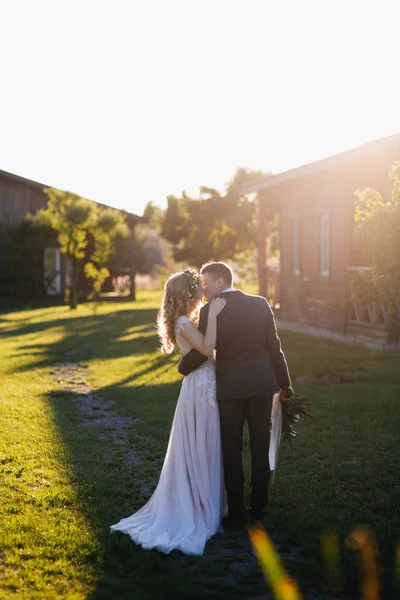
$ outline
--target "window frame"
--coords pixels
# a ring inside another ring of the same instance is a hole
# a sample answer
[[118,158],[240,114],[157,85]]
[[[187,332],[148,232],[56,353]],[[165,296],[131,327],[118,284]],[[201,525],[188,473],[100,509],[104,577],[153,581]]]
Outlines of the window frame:
[[294,217],[292,221],[293,248],[292,251],[293,271],[293,275],[298,276],[301,274],[301,264],[300,260],[301,256],[300,254],[301,250],[300,241],[300,217]]
[[320,274],[324,277],[330,277],[330,261],[331,257],[330,238],[330,216],[327,212],[321,215],[320,220]]
[[[45,281],[46,293],[51,296],[54,295],[60,295],[62,292],[61,263],[61,253],[59,247],[45,247],[43,255],[43,274]],[[49,266],[48,257],[52,254],[54,258],[53,265],[53,272],[49,272]]]

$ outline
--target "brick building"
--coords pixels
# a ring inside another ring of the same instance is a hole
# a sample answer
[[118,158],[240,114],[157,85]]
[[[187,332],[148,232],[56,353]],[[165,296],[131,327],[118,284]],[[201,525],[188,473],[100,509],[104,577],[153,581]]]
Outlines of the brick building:
[[[400,159],[400,134],[371,142],[343,153],[272,176],[245,186],[242,193],[257,192],[260,209],[259,256],[259,274],[260,294],[273,298],[279,318],[284,323],[295,328],[324,333],[335,333],[348,338],[374,343],[383,347],[394,343],[398,336],[388,321],[384,307],[352,301],[351,273],[371,267],[358,256],[353,244],[355,197],[356,190],[370,187],[379,190],[385,198],[391,194],[392,185],[389,175],[390,168],[395,161]],[[266,216],[273,209],[279,214],[280,272],[273,290],[267,288],[273,279],[268,272],[265,240],[268,232],[268,220]]]

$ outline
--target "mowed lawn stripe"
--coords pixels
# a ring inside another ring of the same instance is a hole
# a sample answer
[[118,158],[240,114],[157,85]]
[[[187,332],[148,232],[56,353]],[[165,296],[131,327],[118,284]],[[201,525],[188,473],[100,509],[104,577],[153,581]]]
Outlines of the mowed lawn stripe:
[[[248,598],[260,596],[267,588],[256,565],[247,566],[248,547],[234,539],[227,542],[236,559],[221,549],[221,542],[213,542],[203,558],[183,557],[178,553],[166,556],[136,548],[127,536],[109,534],[109,525],[141,507],[154,489],[162,465],[181,380],[176,368],[178,355],[166,357],[157,352],[158,341],[154,323],[161,296],[159,292],[141,292],[136,303],[102,304],[95,319],[89,306],[81,306],[74,312],[63,306],[0,314],[0,598],[69,598],[120,599],[175,598]],[[339,534],[342,559],[343,585],[353,597],[359,588],[356,557],[345,544],[348,533],[359,524],[369,525],[375,532],[379,544],[386,598],[394,591],[394,553],[399,537],[400,462],[398,445],[400,380],[398,352],[384,353],[283,331],[281,337],[293,380],[303,377],[294,387],[310,399],[315,420],[299,431],[293,454],[288,447],[282,447],[275,484],[271,486],[269,510],[266,523],[290,571],[303,590],[329,597],[321,560],[320,537],[323,530],[332,528]],[[57,380],[56,364],[78,365],[89,391],[112,404],[111,414],[132,419],[127,441],[138,462],[125,465],[123,448],[107,437],[107,432],[84,424],[75,392]],[[343,382],[337,375],[364,370],[366,376]],[[245,468],[248,482],[250,473],[248,440],[245,435]]]

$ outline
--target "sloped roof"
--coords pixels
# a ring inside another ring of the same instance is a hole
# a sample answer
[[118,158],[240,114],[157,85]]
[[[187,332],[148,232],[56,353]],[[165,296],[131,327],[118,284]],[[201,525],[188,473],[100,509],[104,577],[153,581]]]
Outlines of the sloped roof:
[[27,184],[33,187],[41,189],[45,188],[50,186],[45,185],[20,176],[15,174],[10,173],[2,170],[0,170],[0,177],[3,177],[20,183]]
[[341,153],[274,175],[265,177],[250,183],[243,185],[241,189],[242,194],[252,193],[274,186],[294,180],[301,177],[317,174],[326,170],[339,167],[346,164],[360,160],[391,149],[400,156],[400,133],[378,139]]
[[[37,189],[41,189],[42,190],[49,187],[54,187],[37,182],[6,171],[0,170],[0,178],[2,177],[16,182],[28,185]],[[142,217],[128,211],[114,207],[89,199],[92,202],[104,208],[112,208],[118,211],[126,216],[126,218],[132,221],[142,222],[146,222],[148,220],[144,217]]]

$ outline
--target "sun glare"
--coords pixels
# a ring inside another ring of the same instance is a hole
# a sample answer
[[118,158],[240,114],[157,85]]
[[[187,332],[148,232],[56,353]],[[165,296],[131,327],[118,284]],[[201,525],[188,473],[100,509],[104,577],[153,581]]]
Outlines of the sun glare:
[[7,92],[1,99],[3,116],[0,168],[63,189],[68,189],[92,199],[140,213],[149,199],[163,206],[167,195],[185,191],[196,196],[201,184],[222,189],[239,165],[276,173],[334,154],[374,139],[400,131],[399,93],[391,82],[397,70],[397,20],[390,18],[390,6],[386,1],[372,7],[360,2],[265,2],[256,0],[245,5],[225,1],[194,3],[179,2],[119,3],[117,7],[96,2],[57,4],[42,0],[32,5],[24,2],[22,21],[20,4],[7,3],[1,10],[3,27],[0,49],[6,58],[1,79]]

